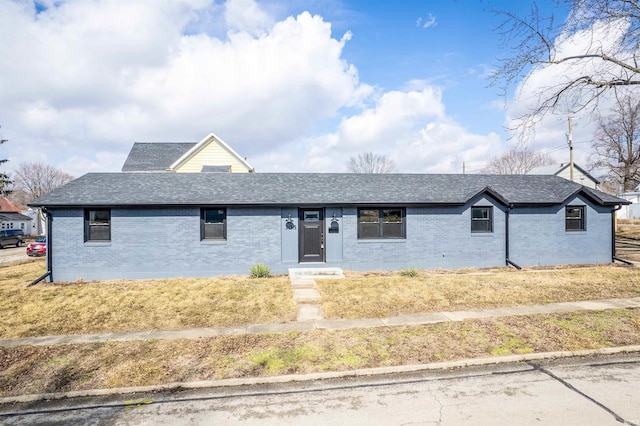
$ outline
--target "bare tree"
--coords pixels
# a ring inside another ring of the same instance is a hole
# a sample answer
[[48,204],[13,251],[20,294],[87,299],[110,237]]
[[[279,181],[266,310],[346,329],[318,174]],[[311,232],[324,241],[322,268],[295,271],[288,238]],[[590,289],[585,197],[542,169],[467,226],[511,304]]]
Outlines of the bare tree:
[[27,203],[56,189],[74,179],[72,176],[47,164],[39,162],[26,162],[20,164],[14,172],[15,180],[15,188],[24,192]]
[[549,154],[532,152],[526,148],[513,148],[503,154],[493,157],[481,171],[484,174],[525,174],[535,167],[553,164],[554,160]]
[[394,161],[386,158],[384,155],[379,154],[375,154],[371,152],[366,152],[357,155],[357,157],[351,157],[347,163],[347,171],[354,173],[392,173],[397,169]]
[[[492,11],[506,18],[497,29],[502,38],[501,46],[514,54],[500,60],[497,68],[491,75],[492,85],[500,87],[506,97],[511,88],[526,80],[534,72],[549,67],[557,68],[559,72],[554,82],[546,86],[535,88],[536,106],[518,117],[519,130],[529,129],[546,114],[551,112],[574,113],[586,108],[596,108],[600,97],[607,91],[614,91],[622,87],[633,87],[636,94],[640,93],[640,0],[556,0],[558,6],[569,6],[571,10],[565,22],[557,22],[553,16],[542,16],[534,2],[527,16],[520,16],[505,10]],[[598,35],[607,33],[608,40],[604,40]],[[582,47],[580,51],[575,51],[577,46]],[[582,41],[573,43],[578,38]],[[566,48],[571,43],[571,49]]]
[[24,191],[20,189],[14,189],[12,184],[11,187],[11,193],[7,196],[13,204],[20,208],[20,210],[24,210],[28,209],[28,201]]
[[[9,175],[1,171],[0,172],[0,196],[6,196],[11,193],[10,186],[13,182],[9,179]],[[8,159],[0,159],[0,165],[8,162]],[[1,145],[9,141],[6,139],[0,139],[0,145]]]
[[609,115],[598,117],[596,134],[592,145],[591,166],[606,170],[609,178],[620,184],[624,191],[633,191],[640,183],[640,103],[637,97],[628,95],[620,97]]

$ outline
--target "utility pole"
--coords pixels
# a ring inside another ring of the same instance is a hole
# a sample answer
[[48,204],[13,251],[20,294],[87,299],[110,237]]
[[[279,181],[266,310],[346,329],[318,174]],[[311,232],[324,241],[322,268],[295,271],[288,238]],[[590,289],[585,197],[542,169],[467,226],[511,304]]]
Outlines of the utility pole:
[[573,154],[572,133],[572,119],[570,115],[568,118],[568,129],[569,127],[568,139],[570,159],[570,179],[573,183],[574,179],[574,167]]

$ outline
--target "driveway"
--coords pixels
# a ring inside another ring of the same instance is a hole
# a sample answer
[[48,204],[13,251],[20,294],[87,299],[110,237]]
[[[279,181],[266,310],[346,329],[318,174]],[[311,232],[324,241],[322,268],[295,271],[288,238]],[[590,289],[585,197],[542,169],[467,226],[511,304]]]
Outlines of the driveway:
[[16,261],[28,259],[29,258],[26,253],[26,246],[20,247],[8,247],[0,250],[0,264],[2,264]]

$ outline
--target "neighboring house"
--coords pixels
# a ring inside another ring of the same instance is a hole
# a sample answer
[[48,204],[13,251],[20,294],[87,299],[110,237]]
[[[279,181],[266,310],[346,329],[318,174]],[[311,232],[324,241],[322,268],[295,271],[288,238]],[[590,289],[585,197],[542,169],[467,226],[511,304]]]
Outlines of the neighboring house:
[[23,231],[25,235],[31,235],[32,231],[31,218],[20,213],[20,209],[5,197],[0,197],[0,230],[19,229]]
[[620,219],[640,219],[640,192],[627,192],[618,196],[634,204],[624,205],[617,213],[617,217]]
[[40,209],[34,209],[30,208],[23,214],[31,219],[31,235],[46,235],[46,225],[44,217]]
[[253,167],[222,140],[212,133],[197,143],[134,143],[132,148],[122,168],[122,172],[174,172],[178,173],[201,172],[236,173],[245,173],[254,172]]
[[521,266],[606,263],[614,261],[613,209],[627,201],[555,176],[531,175],[432,175],[410,174],[156,173],[89,173],[30,203],[49,211],[49,278],[57,281],[209,276],[248,273],[250,266],[264,262],[276,273],[286,273],[288,268],[310,266],[335,266],[353,270],[395,270],[407,267],[434,268],[497,267],[510,263]]
[[[571,181],[570,163],[562,163],[558,165],[551,165],[535,167],[526,174],[531,175],[555,175]],[[574,174],[573,181],[577,183],[593,189],[597,189],[600,182],[586,171],[578,165],[574,163]]]

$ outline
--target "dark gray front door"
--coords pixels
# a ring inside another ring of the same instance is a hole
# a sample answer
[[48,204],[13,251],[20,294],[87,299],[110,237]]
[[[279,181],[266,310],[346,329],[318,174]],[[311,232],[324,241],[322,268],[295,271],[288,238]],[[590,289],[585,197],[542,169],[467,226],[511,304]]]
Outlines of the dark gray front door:
[[324,262],[324,220],[323,209],[318,208],[314,209],[299,209],[299,262]]

